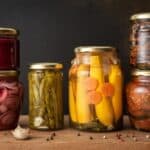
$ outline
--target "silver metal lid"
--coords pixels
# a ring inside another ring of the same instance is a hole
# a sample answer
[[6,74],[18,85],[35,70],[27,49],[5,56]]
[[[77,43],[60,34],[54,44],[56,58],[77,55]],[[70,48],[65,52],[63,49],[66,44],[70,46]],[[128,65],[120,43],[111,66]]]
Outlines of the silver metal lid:
[[43,62],[39,63],[34,63],[29,66],[30,69],[36,69],[34,70],[39,69],[62,69],[63,67],[63,65],[59,63]]
[[135,14],[130,17],[130,20],[139,20],[146,19],[150,19],[150,12],[146,12],[148,13],[141,13]]
[[113,47],[109,46],[83,46],[75,48],[74,52],[75,50],[75,53],[84,52],[94,52],[107,51],[112,51],[117,50]]

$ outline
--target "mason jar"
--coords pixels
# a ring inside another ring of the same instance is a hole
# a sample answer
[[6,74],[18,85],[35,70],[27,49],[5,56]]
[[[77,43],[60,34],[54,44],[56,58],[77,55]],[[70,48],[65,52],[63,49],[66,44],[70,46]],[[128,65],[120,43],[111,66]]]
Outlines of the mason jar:
[[131,29],[130,38],[131,44],[130,49],[130,63],[133,67],[137,67],[139,69],[150,69],[150,13],[139,13],[141,14],[136,14],[131,16]]
[[4,130],[13,129],[17,126],[18,121],[21,107],[23,99],[23,87],[21,83],[20,84],[18,77],[19,79],[19,74],[18,72],[13,70],[7,71],[6,70],[4,71],[1,70],[0,73],[0,130]]
[[132,76],[131,80],[128,84],[126,88],[127,102],[127,106],[130,119],[132,126],[136,128],[136,129],[150,131],[150,70],[140,70],[136,69],[132,71]]
[[28,74],[29,90],[29,124],[30,128],[35,129],[43,130],[47,130],[49,129],[54,130],[63,128],[63,121],[64,121],[63,116],[63,112],[62,91],[62,82],[63,78],[62,69],[62,64],[56,63],[35,63],[30,65],[30,69]]
[[12,28],[4,28],[0,27],[0,69],[3,70],[15,70],[19,68],[19,42],[18,37],[19,33],[16,29]]
[[120,66],[119,60],[117,56],[116,49],[112,47],[106,46],[96,46],[98,47],[91,46],[86,47],[77,47],[75,50],[75,57],[72,61],[72,64],[69,71],[69,108],[71,125],[77,129],[89,131],[108,131],[117,130],[122,128],[122,84],[123,80],[122,73]]

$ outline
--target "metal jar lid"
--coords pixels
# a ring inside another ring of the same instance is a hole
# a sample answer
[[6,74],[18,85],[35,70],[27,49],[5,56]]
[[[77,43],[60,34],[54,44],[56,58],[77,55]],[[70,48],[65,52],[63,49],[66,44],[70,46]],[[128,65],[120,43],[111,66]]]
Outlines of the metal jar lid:
[[141,13],[135,14],[130,17],[130,20],[134,20],[132,21],[137,20],[150,19],[150,12],[146,12],[148,13]]
[[63,68],[63,65],[59,63],[43,62],[39,63],[34,63],[29,66],[29,68],[33,70],[40,69],[58,69],[58,70]]
[[83,46],[75,48],[74,52],[75,50],[75,53],[77,53],[84,52],[82,53],[87,52],[94,52],[107,51],[115,51],[117,50],[113,47],[109,46]]
[[13,76],[11,77],[15,76],[18,76],[19,75],[19,71],[13,70],[0,70],[0,77],[5,77],[10,76],[8,77]]
[[18,36],[19,35],[19,31],[13,28],[10,28],[0,27],[0,36]]
[[130,73],[134,76],[150,76],[150,70],[143,70],[135,69]]

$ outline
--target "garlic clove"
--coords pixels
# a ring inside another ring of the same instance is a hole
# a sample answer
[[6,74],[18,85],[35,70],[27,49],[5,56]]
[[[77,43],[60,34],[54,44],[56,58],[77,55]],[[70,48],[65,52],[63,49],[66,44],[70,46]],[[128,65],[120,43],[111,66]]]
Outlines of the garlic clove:
[[29,139],[30,135],[29,137],[29,129],[27,128],[28,129],[23,128],[18,125],[16,129],[12,131],[13,136],[17,139],[20,140],[22,140]]

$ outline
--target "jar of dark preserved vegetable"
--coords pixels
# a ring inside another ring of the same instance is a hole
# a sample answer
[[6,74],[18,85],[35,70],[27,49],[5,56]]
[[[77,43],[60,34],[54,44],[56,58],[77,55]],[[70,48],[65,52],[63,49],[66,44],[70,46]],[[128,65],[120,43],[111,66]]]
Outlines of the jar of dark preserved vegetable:
[[126,90],[127,98],[127,106],[131,123],[136,129],[150,131],[150,70],[134,70],[132,73],[132,78],[128,85],[127,86]]
[[29,88],[29,124],[30,128],[35,129],[43,130],[47,130],[49,129],[54,130],[63,128],[63,112],[62,91],[62,76],[63,78],[62,69],[62,64],[56,63],[37,63],[30,65],[30,70],[28,74]]
[[140,69],[150,69],[150,13],[143,13],[139,14],[136,14],[132,16],[131,17],[132,24],[130,40],[131,42],[130,60],[130,64],[135,67],[138,67]]
[[81,130],[94,131],[108,131],[121,129],[122,125],[122,81],[123,81],[122,77],[122,73],[116,52],[116,49],[112,47],[96,47],[90,46],[92,47],[79,47],[75,49],[76,57],[72,60],[72,65],[69,71],[69,106],[71,125],[76,128]]
[[19,68],[19,43],[18,36],[19,34],[17,30],[12,28],[0,28],[0,69],[3,70],[15,70]]
[[0,130],[3,130],[14,129],[17,125],[19,117],[21,105],[23,100],[23,87],[21,83],[19,82],[18,77],[18,72],[16,71],[0,71]]

